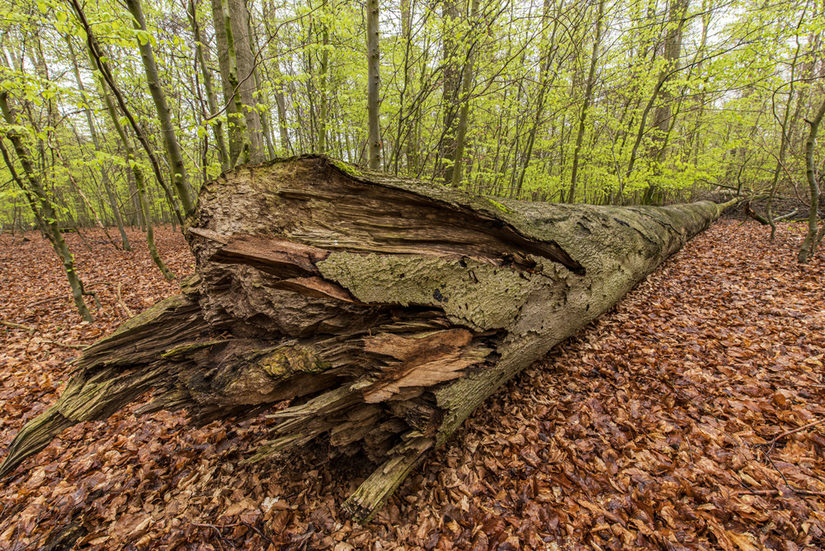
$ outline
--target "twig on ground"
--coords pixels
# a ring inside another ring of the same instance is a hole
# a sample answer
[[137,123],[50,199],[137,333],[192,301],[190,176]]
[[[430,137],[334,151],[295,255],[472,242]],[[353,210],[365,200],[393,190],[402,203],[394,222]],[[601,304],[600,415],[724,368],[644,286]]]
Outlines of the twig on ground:
[[780,494],[780,490],[773,488],[775,489],[744,489],[737,492],[740,495],[754,495],[765,496],[776,495]]
[[774,448],[776,443],[781,439],[791,435],[805,430],[811,428],[820,424],[825,423],[825,418],[818,420],[802,426],[795,429],[789,430],[779,435],[772,440],[768,443],[770,451]]
[[0,325],[3,325],[12,328],[24,330],[28,332],[33,333],[38,330],[34,327],[25,325],[7,321],[0,319]]
[[[771,455],[778,441],[788,436],[808,429],[823,423],[825,423],[825,418],[824,418],[784,432],[765,444],[761,444],[763,455],[780,476],[789,490],[797,495],[808,496],[825,497],[825,492],[807,490],[793,486],[784,474],[775,463]],[[747,490],[739,492],[745,494],[749,493],[757,495],[770,495],[769,491],[781,496],[781,492],[777,489],[771,490]]]
[[277,547],[274,541],[270,538],[261,530],[255,526],[249,523],[244,522],[243,524],[247,526],[253,530],[262,538],[269,543],[274,547]]
[[253,524],[244,521],[240,521],[235,523],[219,525],[207,523],[199,523],[191,522],[190,524],[197,527],[211,528],[217,531],[221,539],[223,539],[222,535],[220,532],[221,529],[238,527],[243,525],[255,531],[259,536],[272,545],[277,547],[274,541]]
[[122,283],[119,282],[117,288],[117,294],[116,292],[117,299],[117,303],[123,310],[127,317],[131,318],[135,315],[131,310],[125,303],[123,300],[121,292]]
[[59,296],[53,296],[51,297],[47,297],[31,303],[26,304],[26,307],[31,307],[39,305],[48,302],[64,298],[65,297]]
[[[778,489],[775,488],[771,489],[746,489],[738,491],[738,495],[755,495],[766,496],[777,495],[781,496],[782,492]],[[825,492],[821,492],[801,489],[789,486],[789,490],[793,493],[800,495],[812,496],[825,497]]]
[[776,222],[784,220],[793,216],[798,213],[798,209],[794,209],[794,210],[790,212],[775,218],[774,217],[774,222]]
[[237,524],[233,525],[221,525],[217,525],[205,523],[197,523],[191,522],[193,526],[213,529],[216,533],[218,537],[217,543],[219,548],[223,551],[223,544],[222,546],[223,537],[220,528],[228,527],[237,526]]
[[95,291],[88,290],[84,290],[83,295],[87,296],[91,296],[94,302],[98,309],[98,310],[102,310],[102,305]]
[[49,344],[51,344],[67,348],[77,349],[81,350],[86,348],[90,345],[86,344],[70,343],[66,343],[53,340],[43,339],[38,342]]
[[221,524],[201,523],[191,522],[190,524],[197,527],[212,528],[218,529],[233,528],[241,525],[243,523],[239,522],[228,524]]

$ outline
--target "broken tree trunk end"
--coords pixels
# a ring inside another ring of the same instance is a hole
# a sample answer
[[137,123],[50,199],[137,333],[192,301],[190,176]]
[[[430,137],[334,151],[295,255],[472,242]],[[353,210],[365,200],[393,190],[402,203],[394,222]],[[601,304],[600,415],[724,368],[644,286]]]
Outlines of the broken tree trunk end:
[[526,366],[600,315],[688,240],[717,218],[725,206],[708,202],[662,207],[620,207],[544,204],[474,197],[459,191],[360,169],[318,155],[237,168],[202,188],[196,213],[189,221],[187,238],[196,259],[197,275],[185,282],[181,294],[156,304],[84,352],[75,375],[55,405],[23,428],[11,445],[0,475],[7,475],[27,457],[42,449],[59,432],[77,422],[104,418],[152,388],[155,396],[140,412],[185,408],[195,423],[254,411],[279,403],[272,438],[248,461],[257,461],[324,436],[342,454],[362,453],[379,465],[343,506],[357,520],[369,519],[430,450],[442,444],[487,397]]

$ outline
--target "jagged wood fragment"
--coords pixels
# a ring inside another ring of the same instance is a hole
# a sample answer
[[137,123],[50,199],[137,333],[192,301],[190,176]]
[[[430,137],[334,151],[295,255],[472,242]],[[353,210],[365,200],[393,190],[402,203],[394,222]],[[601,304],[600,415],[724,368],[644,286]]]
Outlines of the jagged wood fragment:
[[309,156],[235,169],[203,187],[186,235],[196,260],[197,276],[185,281],[181,295],[160,302],[87,350],[78,363],[78,371],[54,407],[25,426],[12,443],[0,475],[6,475],[63,429],[77,422],[104,418],[153,387],[153,400],[139,411],[186,408],[194,422],[254,413],[277,404],[271,438],[248,461],[258,461],[325,436],[342,455],[360,451],[380,466],[345,503],[345,509],[360,521],[372,516],[428,451],[443,443],[482,401],[532,361],[603,313],[672,253],[719,216],[724,206],[706,202],[666,207],[611,207],[541,204],[474,197],[456,190],[358,169],[323,157]]

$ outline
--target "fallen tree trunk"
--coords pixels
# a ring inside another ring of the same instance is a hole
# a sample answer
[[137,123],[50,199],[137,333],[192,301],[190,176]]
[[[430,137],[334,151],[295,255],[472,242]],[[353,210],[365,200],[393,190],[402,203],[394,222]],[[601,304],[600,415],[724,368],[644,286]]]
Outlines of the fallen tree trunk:
[[343,505],[356,519],[368,519],[430,450],[444,442],[480,403],[515,374],[608,309],[661,262],[718,217],[724,206],[708,202],[662,207],[609,207],[544,204],[477,198],[458,191],[353,168],[324,157],[309,156],[234,170],[204,187],[186,235],[197,262],[197,276],[187,281],[180,294],[157,304],[86,350],[78,362],[78,371],[56,404],[24,427],[13,442],[0,473],[6,475],[65,428],[80,421],[104,418],[153,387],[155,398],[140,411],[185,408],[196,422],[245,413],[288,400],[273,416],[280,420],[271,439],[251,460],[258,460],[327,435],[333,447],[347,454],[362,451],[380,466]]

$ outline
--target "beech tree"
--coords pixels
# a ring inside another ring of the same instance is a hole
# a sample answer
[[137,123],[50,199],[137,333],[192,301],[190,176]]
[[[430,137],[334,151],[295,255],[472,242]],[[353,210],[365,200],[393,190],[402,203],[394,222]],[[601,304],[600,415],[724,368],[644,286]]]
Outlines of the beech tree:
[[41,180],[34,165],[34,158],[29,149],[15,112],[9,103],[9,92],[5,89],[6,81],[0,93],[0,111],[5,122],[4,137],[10,141],[16,154],[18,162],[22,168],[22,175],[18,174],[13,160],[9,152],[0,139],[0,149],[7,168],[12,178],[23,193],[29,205],[37,227],[50,242],[62,263],[70,286],[75,304],[82,318],[87,321],[92,321],[92,316],[84,301],[85,290],[75,268],[74,258],[66,244],[59,226],[55,209],[44,184]]
[[366,5],[367,33],[368,79],[369,157],[369,167],[377,170],[380,166],[380,157],[381,143],[379,121],[380,62],[379,39],[379,7],[378,0],[368,0]]
[[820,198],[820,184],[816,172],[816,166],[814,162],[814,151],[819,128],[825,114],[825,101],[824,99],[810,125],[810,130],[806,144],[806,177],[809,189],[810,199],[807,233],[800,249],[798,257],[801,263],[807,262],[814,253],[825,232],[825,226],[818,229],[818,214]]

